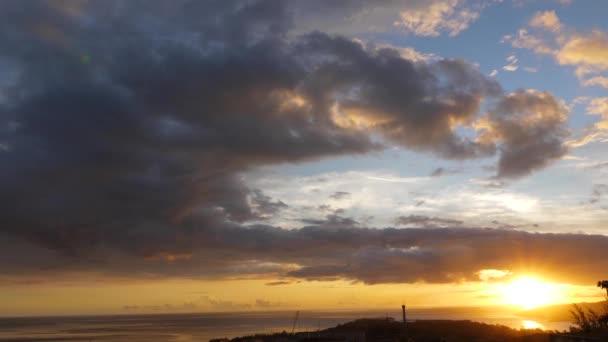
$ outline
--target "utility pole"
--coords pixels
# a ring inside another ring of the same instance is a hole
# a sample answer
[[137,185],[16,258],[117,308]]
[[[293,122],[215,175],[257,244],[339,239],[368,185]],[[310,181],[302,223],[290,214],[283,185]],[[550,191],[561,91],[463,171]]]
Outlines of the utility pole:
[[402,305],[402,309],[403,325],[403,336],[406,341],[407,341],[408,336],[407,331],[407,326],[406,313],[406,309],[405,305]]

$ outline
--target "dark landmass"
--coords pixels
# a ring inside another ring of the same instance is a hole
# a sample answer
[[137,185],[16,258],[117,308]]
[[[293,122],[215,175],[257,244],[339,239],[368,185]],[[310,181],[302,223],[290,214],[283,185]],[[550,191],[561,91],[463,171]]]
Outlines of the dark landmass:
[[212,340],[212,342],[226,341],[239,342],[257,341],[262,342],[281,341],[402,341],[425,342],[469,342],[473,341],[482,342],[514,341],[537,342],[550,342],[551,333],[540,330],[519,330],[499,325],[493,325],[465,320],[460,321],[454,320],[420,320],[408,323],[406,328],[403,323],[390,319],[382,318],[380,319],[360,319],[331,328],[315,332],[302,332],[291,334],[284,332],[279,334],[265,335],[259,335],[240,337],[229,340]]

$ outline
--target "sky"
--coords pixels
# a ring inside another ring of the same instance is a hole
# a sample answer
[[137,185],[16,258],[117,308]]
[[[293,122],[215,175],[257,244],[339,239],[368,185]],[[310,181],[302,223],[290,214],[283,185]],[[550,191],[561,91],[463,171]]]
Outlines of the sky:
[[527,0],[237,1],[8,0],[0,2],[0,291],[0,316],[315,309],[385,308],[406,303],[414,307],[481,305],[513,305],[529,308],[539,305],[600,300],[603,292],[594,285],[606,277],[608,242],[608,43],[607,2],[578,0]]

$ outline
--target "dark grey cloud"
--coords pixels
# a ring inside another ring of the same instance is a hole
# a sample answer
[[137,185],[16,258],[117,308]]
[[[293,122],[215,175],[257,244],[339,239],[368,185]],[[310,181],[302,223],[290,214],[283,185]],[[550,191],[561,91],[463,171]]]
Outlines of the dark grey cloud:
[[546,166],[550,163],[563,157],[568,151],[565,139],[569,134],[565,123],[568,112],[567,107],[547,92],[521,90],[501,98],[496,105],[485,118],[485,133],[480,136],[481,141],[495,141],[500,142],[500,150],[497,173],[498,178],[515,178],[523,176]]
[[491,222],[496,228],[505,229],[512,229],[521,228],[518,226],[496,220],[492,220]]
[[172,243],[171,247],[191,256],[173,260],[135,258],[130,255],[113,254],[111,258],[106,255],[103,259],[85,258],[71,263],[65,262],[66,257],[57,253],[40,254],[41,247],[33,244],[14,246],[33,258],[42,258],[29,266],[21,261],[17,267],[10,258],[12,250],[0,249],[0,266],[3,270],[3,282],[20,272],[30,272],[52,282],[53,276],[63,279],[72,272],[94,269],[104,277],[120,276],[139,277],[190,277],[200,279],[212,279],[242,277],[259,277],[266,280],[270,276],[286,279],[292,278],[310,280],[344,279],[369,283],[409,283],[421,281],[439,283],[467,280],[478,280],[477,271],[484,269],[500,269],[523,273],[533,272],[546,279],[580,284],[591,283],[604,272],[608,261],[603,257],[608,246],[608,237],[599,235],[530,233],[511,229],[467,228],[431,228],[381,229],[361,228],[331,222],[289,230],[265,225],[243,226],[234,223],[214,226],[201,226],[194,220],[193,232],[187,239]]
[[589,201],[590,204],[595,204],[601,201],[604,195],[608,194],[608,184],[594,184],[591,197]]
[[541,226],[538,224],[512,224],[496,220],[492,220],[491,222],[494,226],[494,228],[503,229],[517,229],[534,228],[538,228]]
[[338,200],[349,198],[351,195],[351,193],[349,192],[341,191],[337,191],[330,195],[329,197],[333,199]]
[[434,177],[438,177],[444,175],[446,170],[442,167],[438,167],[440,168],[437,168],[431,172],[431,176]]
[[327,101],[328,93],[341,98],[338,111],[347,117],[337,122],[348,127],[352,126],[352,117],[363,123],[373,130],[380,132],[384,137],[410,149],[435,153],[445,158],[461,159],[492,155],[496,151],[493,143],[481,144],[456,134],[454,127],[455,123],[465,124],[473,120],[479,111],[482,99],[487,96],[499,96],[501,92],[500,86],[471,65],[461,60],[445,59],[430,63],[416,63],[402,58],[397,50],[387,48],[367,50],[357,42],[315,33],[304,37],[298,44],[298,51],[302,54],[306,51],[315,51],[315,59],[321,58],[327,62],[312,71],[304,86],[305,91],[321,101]]
[[318,206],[317,209],[324,212],[327,211],[333,211],[332,207],[331,206],[331,205],[326,204],[322,204]]
[[454,174],[462,172],[462,170],[458,169],[453,169],[441,167],[438,167],[431,172],[430,176],[433,177],[440,177],[445,175]]
[[331,227],[340,226],[355,226],[360,224],[352,218],[340,216],[343,211],[342,209],[337,209],[331,214],[326,215],[325,219],[301,219],[300,221],[305,224],[323,226],[333,226]]
[[269,282],[264,285],[270,286],[272,286],[287,285],[292,284],[292,282],[290,281],[276,281],[272,282]]
[[[345,261],[306,266],[289,274],[295,277],[311,280],[349,279],[370,283],[384,283],[424,281],[429,282],[447,282],[478,279],[476,272],[482,269],[505,269],[520,272],[535,272],[551,279],[576,283],[592,283],[592,275],[600,276],[603,261],[594,261],[595,266],[585,265],[588,256],[583,256],[580,248],[570,245],[565,251],[551,252],[550,248],[566,246],[576,241],[588,248],[591,255],[598,255],[608,242],[604,236],[536,234],[514,231],[483,229],[430,229],[418,230],[406,229],[389,232],[382,232],[392,236],[396,240],[386,239],[392,242],[382,246],[369,244],[358,249],[350,255]],[[410,238],[418,242],[409,245],[400,243],[398,236],[405,239]],[[413,236],[419,235],[430,239],[422,242]],[[565,269],[558,271],[561,263]],[[594,237],[601,240],[593,242]]]
[[[2,4],[2,55],[13,63],[19,75],[1,109],[1,139],[9,147],[0,154],[0,163],[13,167],[0,169],[1,203],[0,219],[5,222],[4,231],[74,256],[87,252],[91,246],[104,245],[121,250],[132,250],[139,239],[153,255],[166,242],[188,232],[180,231],[179,222],[195,212],[205,225],[218,219],[242,222],[275,212],[285,206],[247,188],[237,174],[253,167],[271,163],[294,162],[347,153],[361,153],[378,148],[365,133],[336,126],[323,111],[292,103],[299,86],[309,73],[294,57],[289,46],[281,39],[285,28],[281,5],[275,2],[178,2],[172,9],[160,1],[152,1],[143,8],[137,4],[111,1],[74,2],[81,7],[66,10],[59,2],[40,1],[24,3],[8,2]],[[222,20],[204,20],[198,16],[216,16]],[[81,57],[84,52],[91,58],[85,64]]]
[[[5,97],[0,104],[0,165],[11,165],[0,169],[0,269],[7,279],[22,276],[47,277],[49,272],[68,273],[92,270],[117,276],[181,276],[200,277],[283,274],[293,271],[283,261],[290,260],[305,267],[321,267],[315,256],[292,256],[282,248],[309,248],[305,240],[346,252],[343,256],[367,255],[378,258],[382,253],[369,248],[366,253],[343,249],[351,235],[380,233],[352,228],[358,222],[335,214],[306,223],[319,227],[292,232],[269,226],[247,226],[247,222],[275,214],[288,205],[246,185],[240,174],[264,165],[300,162],[348,154],[360,154],[384,148],[370,137],[373,133],[404,147],[456,160],[500,154],[499,176],[518,176],[543,166],[562,152],[560,142],[562,127],[554,120],[540,120],[538,124],[524,127],[509,118],[511,114],[554,102],[548,93],[536,101],[530,94],[503,98],[501,86],[461,59],[441,59],[427,62],[404,59],[396,49],[367,47],[349,39],[320,32],[293,36],[289,3],[277,1],[122,1],[6,1],[0,3],[0,59],[11,71],[11,79],[0,82]],[[504,128],[504,135],[489,134],[479,141],[458,135],[453,124],[472,125],[485,98],[503,99],[487,119],[491,126]],[[363,127],[352,124],[351,118],[362,119]],[[339,236],[344,242],[329,246]],[[320,253],[333,262],[336,256]],[[342,272],[336,276],[359,278]]]
[[273,201],[271,197],[266,195],[259,189],[253,189],[251,200],[253,209],[257,216],[257,217],[262,219],[274,216],[280,211],[289,207],[283,202],[279,200]]
[[[317,209],[323,213],[330,213],[325,217],[339,217],[345,214],[346,210],[342,208],[334,208],[330,205],[324,204],[317,206]],[[305,219],[301,222],[308,223],[314,222],[321,223],[326,221],[324,220],[315,220]],[[355,223],[357,222],[353,221],[351,222]]]
[[432,217],[421,215],[411,215],[407,216],[400,216],[395,219],[395,224],[403,226],[433,227],[458,226],[462,225],[464,222],[459,220],[442,218],[436,217]]

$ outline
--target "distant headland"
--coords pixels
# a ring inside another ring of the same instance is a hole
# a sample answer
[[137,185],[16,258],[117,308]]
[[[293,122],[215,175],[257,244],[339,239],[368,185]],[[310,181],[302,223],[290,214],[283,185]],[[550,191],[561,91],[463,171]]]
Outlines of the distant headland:
[[304,332],[290,333],[285,331],[281,333],[271,334],[259,334],[229,339],[216,339],[209,342],[242,342],[257,341],[261,342],[290,341],[350,341],[354,342],[375,341],[386,341],[439,342],[448,341],[453,342],[488,341],[515,341],[538,342],[553,341],[553,333],[537,329],[514,329],[500,325],[494,325],[466,320],[420,320],[404,323],[391,318],[369,318],[367,319],[360,319],[330,328],[313,332]]

